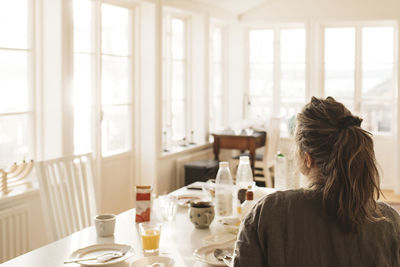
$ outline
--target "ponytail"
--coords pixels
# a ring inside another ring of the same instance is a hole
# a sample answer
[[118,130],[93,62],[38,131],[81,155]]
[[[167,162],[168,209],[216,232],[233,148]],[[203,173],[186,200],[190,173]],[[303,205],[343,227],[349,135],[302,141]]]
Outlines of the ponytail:
[[380,193],[379,180],[379,174],[376,164],[372,137],[370,133],[361,128],[362,119],[352,115],[342,104],[329,97],[324,100],[313,97],[310,103],[305,106],[297,118],[298,122],[296,134],[296,140],[300,153],[308,152],[314,160],[317,168],[317,175],[312,178],[313,185],[322,192],[322,204],[327,213],[334,216],[343,230],[347,232],[357,232],[360,227],[368,221],[376,221],[380,219],[376,203]]

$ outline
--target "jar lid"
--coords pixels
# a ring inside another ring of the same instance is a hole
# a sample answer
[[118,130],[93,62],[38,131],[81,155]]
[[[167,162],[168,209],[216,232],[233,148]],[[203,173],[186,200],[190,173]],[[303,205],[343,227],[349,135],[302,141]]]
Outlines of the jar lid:
[[136,189],[151,189],[151,186],[149,185],[138,185],[137,184]]
[[246,192],[246,200],[254,200],[254,195],[253,191],[249,190]]
[[229,167],[229,163],[225,161],[221,162],[220,161],[219,166],[220,168]]
[[249,156],[240,156],[240,161],[243,162],[249,162]]

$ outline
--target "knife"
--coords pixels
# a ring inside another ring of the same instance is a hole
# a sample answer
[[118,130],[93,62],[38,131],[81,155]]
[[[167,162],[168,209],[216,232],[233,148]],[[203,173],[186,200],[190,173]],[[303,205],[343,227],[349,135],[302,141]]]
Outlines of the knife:
[[104,263],[109,261],[113,259],[119,258],[125,255],[131,248],[130,246],[124,246],[120,251],[110,252],[104,253],[104,254],[93,257],[87,258],[76,259],[64,261],[64,264],[72,263],[76,263],[84,261],[95,260],[100,263]]

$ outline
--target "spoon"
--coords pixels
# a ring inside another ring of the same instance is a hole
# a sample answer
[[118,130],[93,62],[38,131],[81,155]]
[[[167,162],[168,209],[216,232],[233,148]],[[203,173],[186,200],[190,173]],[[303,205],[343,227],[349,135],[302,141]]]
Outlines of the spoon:
[[224,259],[231,260],[232,258],[232,256],[230,252],[226,250],[218,249],[218,248],[214,250],[214,254],[215,258],[219,260],[219,261],[223,261]]

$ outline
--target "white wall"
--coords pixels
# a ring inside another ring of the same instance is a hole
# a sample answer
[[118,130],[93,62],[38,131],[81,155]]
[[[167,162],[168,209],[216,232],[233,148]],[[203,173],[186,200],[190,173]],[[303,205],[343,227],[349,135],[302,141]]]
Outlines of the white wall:
[[262,22],[274,20],[279,20],[283,21],[292,20],[302,20],[307,19],[311,20],[318,19],[340,19],[342,20],[347,19],[351,20],[358,19],[399,19],[400,2],[396,0],[294,0],[280,0],[278,1],[270,1],[241,15],[241,21],[258,21]]
[[228,95],[229,99],[228,108],[228,124],[231,125],[238,121],[243,119],[244,104],[243,99],[244,94],[247,84],[245,80],[245,65],[244,54],[245,50],[244,43],[245,45],[244,36],[244,26],[237,21],[232,21],[228,26],[228,62]]

